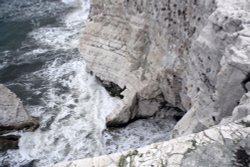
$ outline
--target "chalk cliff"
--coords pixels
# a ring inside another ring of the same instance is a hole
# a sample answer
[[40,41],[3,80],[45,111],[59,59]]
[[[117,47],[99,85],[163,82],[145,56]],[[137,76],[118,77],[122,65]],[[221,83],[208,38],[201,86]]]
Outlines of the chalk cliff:
[[115,125],[125,123],[132,119],[139,117],[151,116],[161,108],[166,103],[187,113],[184,116],[175,127],[174,136],[199,132],[221,122],[223,118],[230,116],[242,97],[250,88],[250,59],[249,55],[250,51],[250,2],[246,0],[135,0],[92,0],[89,21],[82,35],[80,49],[83,56],[86,61],[88,69],[102,80],[118,84],[122,90],[122,104],[106,118],[108,125]]

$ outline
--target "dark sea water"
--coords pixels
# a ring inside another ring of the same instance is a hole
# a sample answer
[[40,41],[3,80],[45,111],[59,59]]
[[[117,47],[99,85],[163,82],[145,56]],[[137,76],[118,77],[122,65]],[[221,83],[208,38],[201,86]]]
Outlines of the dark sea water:
[[88,16],[89,4],[89,0],[0,0],[0,81],[17,94],[24,104],[26,109],[31,115],[39,120],[40,126],[35,132],[17,132],[13,134],[21,135],[18,150],[10,150],[6,152],[0,152],[0,167],[17,167],[25,165],[36,166],[42,166],[58,162],[83,158],[121,151],[134,147],[138,147],[155,142],[166,140],[169,138],[169,132],[172,128],[175,122],[171,119],[160,116],[147,120],[140,120],[133,123],[124,128],[105,130],[105,118],[116,106],[120,104],[120,100],[109,96],[102,86],[97,83],[94,77],[88,74],[85,69],[85,64],[78,50],[80,35]]
[[[42,84],[49,84],[46,80],[37,76],[33,77],[35,72],[40,70],[60,56],[68,57],[64,51],[53,51],[48,48],[50,46],[41,46],[39,42],[30,35],[31,32],[42,27],[56,27],[60,26],[61,16],[64,15],[64,11],[70,11],[71,7],[59,1],[39,0],[1,0],[0,3],[0,82],[7,85],[12,90],[23,100],[25,104],[39,104],[43,93],[46,92],[46,88],[40,89]],[[36,89],[37,88],[41,91],[38,96],[33,89],[29,87]],[[60,52],[60,54],[54,52]]]

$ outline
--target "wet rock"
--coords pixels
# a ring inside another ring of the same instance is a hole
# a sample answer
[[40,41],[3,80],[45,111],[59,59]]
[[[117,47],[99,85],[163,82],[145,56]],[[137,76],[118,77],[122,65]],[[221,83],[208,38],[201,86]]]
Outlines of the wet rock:
[[33,160],[25,164],[20,166],[21,167],[32,167],[36,166],[35,163],[36,165],[36,160]]
[[7,136],[0,136],[0,151],[5,151],[9,149],[18,149],[18,141],[20,137],[21,136],[9,135]]
[[0,84],[0,134],[6,133],[12,131],[23,129],[29,130],[33,130],[38,126],[38,122],[33,118],[26,112],[20,99],[16,97],[16,95],[3,85]]
[[115,84],[115,83],[103,80],[101,78],[97,77],[96,77],[97,79],[104,87],[112,97],[120,97],[118,98],[123,99],[124,97],[122,94],[122,93],[126,88],[127,87],[122,88],[118,86],[120,85]]

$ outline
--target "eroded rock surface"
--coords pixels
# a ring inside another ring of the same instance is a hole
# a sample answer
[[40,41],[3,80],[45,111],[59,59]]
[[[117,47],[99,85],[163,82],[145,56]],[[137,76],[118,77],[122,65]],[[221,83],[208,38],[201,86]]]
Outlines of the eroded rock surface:
[[92,0],[90,19],[83,33],[80,48],[89,70],[102,79],[117,84],[122,88],[127,87],[122,93],[124,97],[120,106],[107,117],[108,124],[122,124],[138,116],[149,116],[158,111],[160,104],[164,101],[188,113],[176,124],[174,136],[199,132],[218,123],[226,116],[230,116],[242,97],[249,88],[249,80],[250,66],[249,62],[250,44],[249,22],[250,18],[250,2],[246,0],[179,0],[175,1],[169,0],[136,0],[132,1],[124,0]]
[[26,112],[20,99],[12,92],[7,88],[4,85],[0,84],[0,134],[2,134],[10,131],[24,129],[24,128],[28,129],[32,129],[37,127],[38,123]]
[[209,17],[208,22],[199,35],[193,42],[191,48],[191,53],[187,59],[188,69],[185,71],[187,80],[185,84],[188,89],[188,96],[191,97],[192,105],[188,112],[176,126],[176,135],[180,134],[197,132],[210,126],[219,123],[223,118],[231,115],[234,108],[238,105],[241,98],[248,91],[247,87],[249,79],[249,50],[250,43],[249,28],[249,1],[236,1],[232,0],[228,1],[220,0],[216,0],[216,9]]

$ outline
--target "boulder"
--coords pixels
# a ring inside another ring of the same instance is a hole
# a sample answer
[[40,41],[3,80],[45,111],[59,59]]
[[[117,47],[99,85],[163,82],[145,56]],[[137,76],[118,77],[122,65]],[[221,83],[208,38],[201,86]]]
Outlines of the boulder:
[[20,99],[12,92],[7,88],[4,85],[0,84],[0,134],[6,133],[12,131],[24,129],[32,130],[36,128],[38,126],[38,122],[27,113]]

